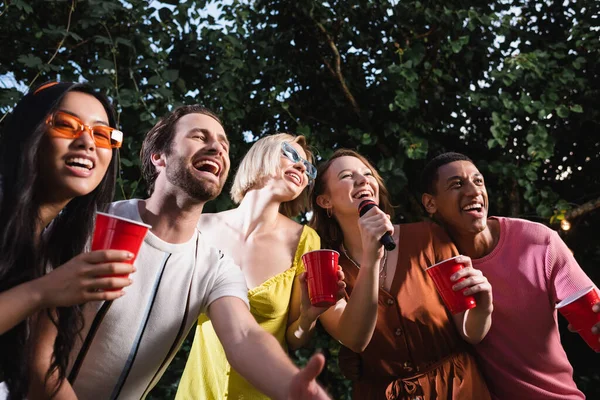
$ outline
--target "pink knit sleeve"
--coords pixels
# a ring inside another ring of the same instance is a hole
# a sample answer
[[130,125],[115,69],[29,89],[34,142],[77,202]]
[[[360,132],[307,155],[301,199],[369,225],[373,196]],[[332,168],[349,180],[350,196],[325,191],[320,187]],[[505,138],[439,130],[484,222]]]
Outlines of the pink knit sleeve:
[[556,232],[552,231],[549,236],[549,240],[546,252],[546,258],[545,262],[549,293],[554,303],[558,303],[573,293],[588,286],[594,285],[590,278],[586,275],[573,256],[570,250]]

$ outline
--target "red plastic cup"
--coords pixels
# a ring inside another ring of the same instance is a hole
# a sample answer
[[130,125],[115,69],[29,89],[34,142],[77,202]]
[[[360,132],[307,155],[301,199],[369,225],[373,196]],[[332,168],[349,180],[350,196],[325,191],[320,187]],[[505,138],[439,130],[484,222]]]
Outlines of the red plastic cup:
[[338,290],[337,281],[337,271],[338,267],[339,253],[333,250],[325,249],[320,250],[316,250],[306,253],[302,257],[306,271],[306,277],[311,305],[318,307],[328,307],[336,304],[336,295]]
[[477,305],[473,296],[466,296],[463,292],[468,288],[458,291],[454,291],[452,287],[466,278],[463,278],[453,282],[450,278],[456,272],[464,268],[463,264],[456,262],[457,256],[438,263],[425,269],[433,281],[446,306],[453,315],[473,308]]
[[592,311],[592,306],[600,301],[600,297],[594,286],[590,286],[571,295],[556,305],[556,309],[566,318],[573,328],[595,352],[600,352],[600,342],[598,341],[600,334],[593,334],[591,330],[594,325],[600,321],[600,313],[596,313]]
[[[97,250],[111,249],[128,251],[135,255],[133,258],[122,262],[133,264],[136,258],[145,236],[151,226],[140,222],[128,219],[115,215],[97,212],[96,221],[92,244],[92,251]],[[121,277],[128,277],[128,275],[113,275]]]

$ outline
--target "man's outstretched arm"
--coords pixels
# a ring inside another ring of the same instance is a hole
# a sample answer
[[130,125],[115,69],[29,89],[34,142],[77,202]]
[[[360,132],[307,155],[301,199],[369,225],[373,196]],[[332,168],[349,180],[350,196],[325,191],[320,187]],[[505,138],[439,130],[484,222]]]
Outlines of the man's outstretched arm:
[[228,360],[234,369],[258,389],[273,399],[293,400],[323,400],[330,399],[325,392],[316,382],[316,378],[324,366],[324,357],[320,355],[313,356],[306,367],[300,371],[291,361],[277,340],[270,334],[262,329],[255,320],[242,300],[235,297],[221,297],[210,304],[208,313],[216,333],[222,343]]

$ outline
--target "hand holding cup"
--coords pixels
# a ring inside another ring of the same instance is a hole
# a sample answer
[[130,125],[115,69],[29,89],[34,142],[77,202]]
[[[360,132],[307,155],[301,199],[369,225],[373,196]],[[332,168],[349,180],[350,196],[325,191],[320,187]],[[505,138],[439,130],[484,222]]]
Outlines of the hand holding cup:
[[[140,248],[147,233],[151,226],[138,221],[132,220],[115,215],[97,212],[95,228],[92,243],[92,250],[103,250],[107,249],[120,250],[124,250],[134,255],[124,262],[134,263]],[[127,278],[128,274],[122,275],[106,275]]]
[[600,352],[600,319],[600,297],[597,289],[593,286],[589,286],[573,294],[557,304],[556,309],[569,321],[569,330],[579,333],[586,343],[596,352]]
[[[489,284],[480,272],[472,268],[470,258],[463,256],[456,256],[433,265],[426,269],[443,301],[446,306],[452,314],[457,314],[477,306],[476,299],[473,297],[473,293],[486,292]],[[465,269],[465,263],[469,266]],[[491,288],[489,292],[491,294]]]
[[491,285],[487,279],[480,270],[476,269],[472,266],[472,261],[470,257],[461,255],[454,258],[455,262],[461,263],[464,267],[450,276],[451,281],[456,282],[452,287],[453,291],[461,292],[465,296],[473,296],[476,302],[476,306],[482,309],[489,309],[493,307],[493,301]]
[[339,277],[338,273],[339,267],[339,253],[333,250],[325,249],[306,252],[302,257],[306,272],[305,278],[307,283],[310,302],[314,307],[324,307],[328,308],[336,303],[338,299],[338,283]]
[[[322,307],[313,305],[310,300],[307,278],[307,272],[303,272],[299,277],[302,291],[301,308],[301,315],[303,315],[310,321],[315,321],[319,316],[330,308],[330,306],[326,306]],[[342,269],[338,264],[337,269],[337,283],[336,302],[341,299],[345,298],[346,292],[345,293],[346,283],[344,282],[345,276]]]

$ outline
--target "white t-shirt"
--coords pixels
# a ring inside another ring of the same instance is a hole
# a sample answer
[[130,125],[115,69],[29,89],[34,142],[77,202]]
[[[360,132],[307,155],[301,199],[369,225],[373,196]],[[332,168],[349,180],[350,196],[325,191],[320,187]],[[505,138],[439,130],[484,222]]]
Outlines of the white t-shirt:
[[[82,336],[84,340],[76,350],[70,368],[69,378],[79,399],[143,399],[157,383],[200,314],[205,312],[213,301],[226,295],[241,298],[248,306],[246,281],[243,274],[233,261],[218,250],[207,245],[197,230],[188,242],[180,244],[167,243],[150,232],[146,236],[135,263],[137,270],[132,276],[133,284],[125,289],[126,295],[110,303],[99,302],[88,304],[85,309],[86,325]],[[138,206],[139,199],[112,203],[109,213],[141,222]]]

